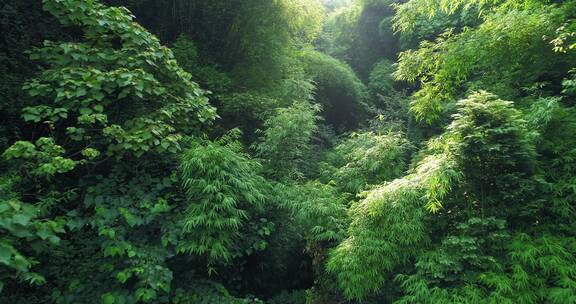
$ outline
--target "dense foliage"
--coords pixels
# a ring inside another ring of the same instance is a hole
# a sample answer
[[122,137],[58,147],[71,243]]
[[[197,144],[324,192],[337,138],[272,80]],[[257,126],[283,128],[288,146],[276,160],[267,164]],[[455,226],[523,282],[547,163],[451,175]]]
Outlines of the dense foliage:
[[6,0],[0,4],[0,117],[0,303],[117,304],[156,303],[256,303],[287,304],[404,303],[576,303],[576,0],[497,0]]

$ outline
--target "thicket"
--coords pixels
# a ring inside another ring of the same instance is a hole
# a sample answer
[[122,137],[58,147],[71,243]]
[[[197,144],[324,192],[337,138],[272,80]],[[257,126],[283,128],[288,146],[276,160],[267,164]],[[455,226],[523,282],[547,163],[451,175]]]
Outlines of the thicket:
[[182,303],[342,304],[347,303],[576,303],[576,37],[576,1],[512,0],[267,0],[8,0],[0,3],[0,116],[0,303]]

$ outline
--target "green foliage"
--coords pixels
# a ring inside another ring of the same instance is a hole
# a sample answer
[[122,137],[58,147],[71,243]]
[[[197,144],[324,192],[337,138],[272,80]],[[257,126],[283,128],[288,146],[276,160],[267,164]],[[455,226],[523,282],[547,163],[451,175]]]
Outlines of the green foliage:
[[307,302],[306,298],[307,299],[305,291],[300,290],[302,291],[296,291],[291,293],[285,292],[282,293],[276,296],[267,303],[274,304],[306,304]]
[[256,298],[251,299],[249,298],[242,299],[231,296],[224,286],[208,281],[200,281],[194,283],[187,291],[180,289],[176,290],[176,294],[174,298],[174,304],[210,304],[214,303],[237,304],[259,304],[264,303]]
[[519,112],[512,107],[512,103],[500,100],[493,95],[482,92],[458,102],[459,111],[446,133],[440,139],[428,141],[431,155],[425,156],[408,176],[398,179],[369,191],[363,200],[353,205],[351,209],[352,223],[348,232],[350,236],[331,253],[328,269],[336,274],[345,293],[350,298],[364,298],[367,294],[376,292],[389,278],[385,275],[399,266],[404,265],[420,253],[430,239],[426,226],[426,210],[435,214],[442,210],[455,187],[466,189],[464,182],[472,184],[472,195],[478,195],[481,204],[476,207],[484,214],[488,204],[498,203],[498,199],[514,198],[512,193],[506,196],[509,187],[518,188],[520,179],[530,172],[529,162],[534,156],[529,136]]
[[[492,218],[471,218],[464,223],[459,224],[456,228],[456,234],[444,237],[441,244],[436,248],[428,251],[419,256],[415,265],[417,274],[412,276],[398,275],[397,280],[401,281],[406,293],[398,302],[403,303],[426,302],[450,303],[466,297],[471,301],[479,294],[470,293],[469,288],[478,282],[479,273],[501,270],[502,266],[498,260],[501,256],[492,256],[491,254],[502,251],[510,240],[510,236],[505,229],[505,221]],[[462,286],[461,294],[453,289],[428,288],[426,284],[437,286]]]
[[0,151],[4,150],[16,140],[21,139],[23,123],[20,118],[22,108],[30,105],[31,99],[21,88],[24,82],[29,79],[39,70],[39,66],[29,60],[29,56],[24,52],[41,43],[45,39],[66,39],[70,37],[70,33],[60,28],[59,23],[51,16],[42,12],[42,1],[28,1],[8,0],[3,2],[0,8],[1,21],[0,26],[4,29],[0,39],[0,72],[3,76],[0,80],[0,114],[2,121],[0,128]]
[[333,302],[340,293],[334,282],[334,277],[326,273],[325,266],[328,250],[343,240],[346,235],[346,230],[349,224],[349,219],[347,212],[349,195],[342,193],[334,186],[316,181],[310,181],[305,184],[293,186],[287,189],[286,201],[282,204],[295,219],[296,226],[306,241],[305,251],[312,259],[312,265],[315,277],[314,287],[307,291],[306,295],[302,294],[280,295],[272,299],[272,303],[316,303]]
[[576,23],[572,22],[562,24],[556,31],[557,37],[550,42],[554,46],[553,50],[562,53],[566,53],[575,49],[576,49],[576,42],[574,38],[576,35],[576,30],[575,32]]
[[362,79],[367,79],[374,65],[383,58],[395,59],[398,46],[398,40],[394,35],[391,24],[391,18],[393,14],[392,4],[400,1],[392,0],[377,1],[355,1],[350,5],[341,8],[330,14],[325,26],[324,33],[319,41],[320,50],[351,65]]
[[380,94],[390,94],[394,89],[394,79],[392,75],[394,71],[394,67],[392,63],[385,59],[376,64],[372,70],[370,74],[368,88],[373,92]]
[[342,240],[348,223],[346,211],[346,198],[341,194],[333,186],[327,185],[317,182],[308,182],[310,183],[295,187],[293,196],[287,208],[291,210],[296,216],[304,229],[307,240],[314,242],[338,242]]
[[[529,121],[539,121],[537,125],[531,125],[541,134],[537,139],[537,150],[540,167],[539,180],[542,184],[538,190],[541,191],[540,199],[528,205],[526,209],[532,214],[536,214],[543,219],[544,225],[553,231],[559,231],[565,233],[572,230],[575,223],[571,219],[576,211],[574,186],[575,182],[573,175],[574,169],[573,163],[575,152],[574,145],[576,138],[570,130],[575,126],[576,117],[572,107],[565,107],[558,98],[552,99],[547,98],[535,103],[529,114]],[[549,110],[543,112],[543,108]]]
[[190,39],[185,36],[180,36],[176,41],[171,49],[180,66],[186,71],[192,74],[192,78],[205,88],[215,93],[224,93],[228,91],[232,85],[232,79],[226,74],[220,71],[218,65],[202,63],[198,57],[198,51],[196,46]]
[[375,109],[374,107],[375,117],[368,121],[369,129],[374,132],[381,133],[392,132],[403,133],[411,142],[416,143],[421,142],[421,132],[430,132],[430,130],[425,130],[421,129],[418,122],[414,119],[409,110],[410,97],[408,96],[406,91],[400,91],[392,90],[385,95],[377,93],[372,97],[377,99]]
[[[423,8],[419,1],[409,1],[395,6],[397,12],[392,21],[392,26],[400,38],[401,49],[404,50],[418,48],[420,41],[433,40],[448,29],[452,29],[456,32],[464,31],[468,27],[477,26],[482,20],[483,12],[479,6],[473,6],[457,7],[454,12],[450,12],[442,10],[430,10],[430,14],[426,14],[419,12]],[[431,7],[437,3],[430,3]]]
[[451,22],[458,24],[474,24],[476,18],[484,18],[492,13],[518,9],[537,9],[542,7],[550,1],[538,0],[457,0],[453,1],[445,0],[436,1],[432,0],[413,0],[395,5],[396,13],[394,17],[394,26],[397,31],[405,33],[422,31],[422,27],[430,27],[430,22],[444,23],[445,28],[449,28]]
[[20,182],[20,178],[13,176],[1,176],[0,181],[0,230],[3,234],[0,238],[0,293],[8,280],[13,279],[31,284],[41,285],[46,282],[45,277],[38,273],[32,271],[32,267],[38,264],[38,260],[32,256],[45,252],[53,245],[59,244],[60,240],[58,234],[64,233],[63,219],[45,219],[45,211],[42,207],[23,202],[18,194],[14,192],[15,185]]
[[[104,293],[102,297],[113,298],[117,301],[132,299],[150,303],[170,291],[173,274],[164,263],[171,255],[170,231],[173,227],[173,198],[167,191],[173,188],[175,181],[173,177],[157,177],[145,172],[130,172],[130,170],[117,168],[107,177],[96,177],[96,183],[87,188],[83,203],[86,210],[94,210],[92,217],[81,217],[77,210],[68,212],[71,217],[69,224],[72,231],[76,231],[87,225],[93,228],[97,234],[101,252],[106,261],[104,269],[113,274],[114,290]],[[165,233],[153,234],[149,233],[158,229]],[[127,296],[124,289],[130,292]],[[122,286],[129,284],[130,288]]]
[[394,25],[396,30],[402,32],[412,32],[417,31],[419,27],[425,26],[426,22],[436,21],[434,18],[439,15],[444,19],[448,19],[448,16],[456,14],[479,14],[484,8],[492,9],[505,2],[516,2],[515,0],[511,1],[501,0],[492,0],[452,1],[443,1],[413,0],[395,6],[397,12],[394,17]]
[[576,303],[576,187],[575,34],[576,1],[512,0],[360,0],[212,0],[6,0],[0,6],[0,27],[8,29],[0,38],[0,115],[3,119],[0,134],[0,303],[73,304],[202,303],[344,304],[353,303]]
[[406,262],[418,252],[419,248],[427,239],[423,218],[425,214],[424,204],[430,209],[440,205],[440,201],[446,196],[457,181],[461,178],[461,174],[455,170],[456,162],[448,155],[432,155],[423,159],[413,173],[405,177],[385,184],[368,192],[363,200],[353,205],[350,212],[352,220],[348,233],[348,238],[339,245],[332,253],[328,265],[328,270],[335,273],[338,277],[341,287],[349,298],[362,298],[369,293],[377,291],[386,281],[386,273],[398,265]]
[[523,191],[525,191],[523,183],[533,172],[535,157],[534,146],[532,140],[535,135],[529,129],[520,111],[513,108],[513,103],[501,100],[494,96],[483,91],[472,95],[468,98],[457,103],[460,109],[449,129],[456,131],[461,139],[460,156],[463,160],[462,165],[465,171],[466,178],[473,184],[482,208],[487,204],[501,204],[503,200],[517,200]]
[[323,17],[323,9],[318,0],[280,0],[263,2],[254,0],[249,0],[242,3],[231,27],[232,31],[229,39],[237,43],[238,47],[233,54],[237,63],[234,68],[234,74],[247,86],[252,87],[265,86],[281,80],[291,69],[290,65],[294,64],[295,46],[304,45],[313,41],[321,30]]
[[[207,122],[215,118],[215,111],[208,104],[203,92],[177,64],[170,50],[161,46],[157,39],[132,21],[132,16],[126,10],[115,8],[106,8],[95,2],[87,2],[79,5],[74,1],[53,2],[45,0],[45,9],[58,17],[63,24],[79,26],[84,30],[86,42],[65,43],[45,42],[43,47],[33,51],[31,58],[45,61],[48,67],[42,73],[40,78],[29,81],[24,88],[32,97],[49,103],[25,108],[23,116],[26,121],[45,122],[60,134],[65,131],[72,140],[81,142],[88,141],[99,144],[95,148],[109,155],[121,156],[126,153],[133,153],[139,156],[150,150],[161,152],[167,151],[176,152],[179,148],[178,142],[182,136],[175,129],[184,117],[194,116],[196,121]],[[116,114],[119,104],[127,102],[133,104],[132,111]],[[121,46],[115,46],[117,38]]]
[[240,121],[242,119],[246,119],[246,125],[254,121],[263,121],[267,119],[279,105],[280,101],[277,99],[259,92],[243,92],[241,93],[233,93],[228,95],[220,96],[222,104],[219,110],[224,117],[238,117],[234,120]]
[[187,194],[189,205],[183,219],[185,239],[178,247],[178,251],[199,255],[205,255],[211,263],[219,261],[229,262],[232,258],[231,248],[234,243],[240,241],[240,229],[249,218],[248,208],[260,208],[265,199],[260,189],[263,179],[256,174],[259,164],[251,160],[240,151],[240,145],[231,133],[216,142],[202,141],[192,143],[191,147],[183,154],[180,167],[182,182]]
[[323,168],[327,176],[324,178],[335,182],[337,186],[346,192],[356,194],[368,188],[373,185],[399,177],[406,168],[406,157],[409,144],[405,138],[400,134],[389,133],[381,135],[370,132],[355,133],[338,145],[334,149],[328,157],[330,162],[327,167]]
[[[57,173],[65,173],[74,169],[78,162],[61,156],[66,152],[61,146],[55,144],[52,138],[46,137],[41,137],[33,144],[27,141],[19,141],[15,143],[3,152],[2,156],[7,160],[20,160],[22,164],[20,170],[27,171],[33,176],[44,177],[49,178],[53,176]],[[85,152],[90,156],[95,154],[89,152]]]
[[[59,1],[46,0],[43,7],[64,24],[82,30],[85,39],[81,42],[44,42],[43,46],[31,52],[31,59],[44,61],[45,69],[23,87],[38,103],[22,110],[24,121],[45,124],[45,136],[33,141],[18,141],[3,153],[4,158],[12,161],[9,167],[24,174],[18,191],[30,191],[24,204],[16,195],[7,202],[6,214],[16,218],[18,222],[4,221],[9,232],[17,228],[23,232],[5,241],[5,264],[16,262],[14,272],[3,277],[17,277],[34,282],[43,282],[42,276],[29,271],[36,260],[27,260],[16,248],[30,242],[38,253],[48,244],[59,242],[56,233],[63,233],[65,226],[71,234],[83,232],[83,227],[91,227],[96,235],[92,239],[100,242],[100,250],[93,251],[103,263],[101,271],[110,275],[105,284],[92,289],[91,294],[107,302],[152,302],[170,292],[172,272],[164,263],[169,256],[170,241],[162,242],[163,236],[150,231],[176,228],[162,225],[169,222],[170,198],[165,192],[171,186],[170,171],[165,176],[129,170],[120,162],[114,163],[110,157],[127,160],[144,157],[150,151],[167,154],[178,152],[185,134],[190,134],[199,124],[214,120],[215,111],[203,96],[203,92],[177,64],[171,52],[160,44],[157,38],[132,21],[132,15],[124,9],[106,7],[97,2]],[[58,202],[67,200],[65,195],[77,187],[82,188],[84,204],[54,206]],[[76,297],[79,288],[69,288],[56,297],[60,301]],[[79,164],[101,174],[84,173],[72,179],[65,178],[82,169]],[[125,102],[131,105],[129,111],[119,111]],[[90,283],[83,280],[75,286],[85,286]],[[28,187],[25,183],[39,183],[37,187]],[[79,256],[79,261],[93,256]],[[58,174],[61,182],[53,178]],[[190,121],[183,125],[184,118]]]
[[[478,264],[484,258],[488,258],[489,263],[482,263],[477,265],[484,267],[493,263],[496,267],[481,273],[466,276],[468,284],[453,288],[431,287],[421,276],[399,277],[408,295],[401,299],[398,303],[510,303],[537,303],[541,301],[549,303],[569,303],[575,300],[574,287],[574,265],[573,238],[559,238],[546,235],[534,238],[524,234],[518,234],[504,247],[510,257],[510,262],[506,265],[499,265],[499,261],[491,257],[484,257],[472,254],[466,256],[475,259]],[[449,261],[446,256],[437,262],[445,264]],[[469,243],[466,247],[475,248],[476,243]],[[439,276],[441,272],[434,269],[434,275]],[[487,247],[476,247],[481,250]]]
[[367,91],[365,86],[358,78],[350,67],[334,58],[316,51],[305,51],[302,55],[303,60],[307,66],[306,70],[312,77],[317,86],[316,95],[316,99],[323,107],[323,115],[326,119],[326,122],[340,128],[354,126],[364,114],[367,110]]
[[[448,31],[433,42],[425,41],[421,43],[419,49],[405,51],[400,54],[399,65],[395,75],[397,79],[412,82],[419,81],[421,88],[415,93],[411,108],[418,118],[430,122],[436,120],[445,109],[446,105],[466,91],[481,89],[488,90],[508,98],[519,95],[514,89],[533,82],[556,67],[561,58],[556,57],[546,41],[541,37],[552,36],[561,18],[561,8],[544,8],[531,10],[512,10],[494,13],[488,16],[480,26],[455,34]],[[496,35],[501,39],[493,39]]]
[[360,6],[353,4],[349,5],[343,6],[329,14],[326,21],[323,32],[317,44],[320,50],[325,53],[336,58],[343,59],[350,59],[346,57],[355,35],[348,30],[356,26],[357,26],[357,21],[360,11]]
[[261,142],[254,147],[259,156],[265,160],[264,164],[267,174],[280,178],[298,178],[301,174],[300,169],[302,165],[303,157],[311,147],[311,141],[312,137],[317,130],[317,121],[321,118],[317,115],[321,108],[319,105],[313,104],[307,101],[296,101],[293,105],[287,108],[278,109],[276,114],[265,121],[264,125],[265,129],[262,133]]

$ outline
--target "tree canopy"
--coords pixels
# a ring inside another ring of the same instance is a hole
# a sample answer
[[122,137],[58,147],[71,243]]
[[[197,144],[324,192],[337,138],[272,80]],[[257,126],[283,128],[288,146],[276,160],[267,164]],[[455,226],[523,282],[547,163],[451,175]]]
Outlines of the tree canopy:
[[0,4],[0,205],[0,303],[113,304],[161,303],[302,304],[443,303],[576,303],[576,0],[211,0],[6,0]]

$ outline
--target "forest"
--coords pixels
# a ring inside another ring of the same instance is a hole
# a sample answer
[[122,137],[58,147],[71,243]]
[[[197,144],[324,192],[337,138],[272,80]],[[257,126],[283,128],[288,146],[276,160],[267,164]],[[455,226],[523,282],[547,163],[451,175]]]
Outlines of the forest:
[[576,0],[1,0],[0,9],[0,304],[163,304],[306,304],[529,303],[576,304]]

